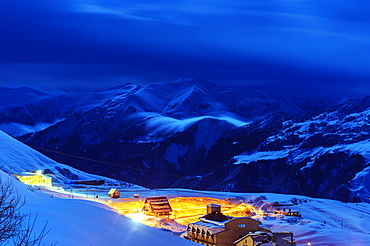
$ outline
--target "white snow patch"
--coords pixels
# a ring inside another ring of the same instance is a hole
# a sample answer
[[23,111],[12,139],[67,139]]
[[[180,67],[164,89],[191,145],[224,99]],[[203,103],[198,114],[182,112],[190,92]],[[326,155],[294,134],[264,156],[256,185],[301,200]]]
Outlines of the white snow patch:
[[233,164],[248,164],[255,161],[262,160],[273,160],[286,157],[290,154],[288,153],[292,150],[287,149],[286,150],[276,151],[270,151],[258,152],[248,155],[239,155],[234,157],[237,161]]
[[168,147],[165,154],[165,159],[169,162],[176,165],[176,169],[179,170],[180,170],[181,166],[179,164],[178,159],[179,157],[183,157],[187,152],[188,150],[188,146],[186,146],[175,144],[174,143],[169,146]]
[[360,172],[356,174],[355,178],[350,182],[350,185],[351,191],[363,200],[363,201],[368,200],[370,199],[370,167],[366,167],[365,169]]

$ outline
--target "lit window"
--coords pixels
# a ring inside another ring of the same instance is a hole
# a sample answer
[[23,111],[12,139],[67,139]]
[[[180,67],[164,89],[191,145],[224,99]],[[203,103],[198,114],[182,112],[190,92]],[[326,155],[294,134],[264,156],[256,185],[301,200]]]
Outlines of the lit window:
[[246,227],[246,224],[239,224],[238,226],[239,228],[243,228]]

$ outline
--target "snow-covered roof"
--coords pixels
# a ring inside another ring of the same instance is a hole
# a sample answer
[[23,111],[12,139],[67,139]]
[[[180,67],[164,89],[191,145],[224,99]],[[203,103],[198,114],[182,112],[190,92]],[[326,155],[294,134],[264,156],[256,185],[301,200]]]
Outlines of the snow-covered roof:
[[156,213],[161,213],[172,212],[172,209],[168,200],[167,197],[152,197],[150,198],[146,198],[145,201],[146,207],[149,204],[151,211],[151,212]]
[[199,226],[201,226],[209,228],[224,228],[224,224],[220,224],[205,222],[203,221],[199,221],[191,224]]
[[114,194],[115,191],[119,191],[117,189],[113,188],[112,187],[108,193],[109,195]]
[[189,224],[189,226],[194,227],[198,229],[199,229],[203,230],[208,231],[212,234],[216,234],[218,233],[226,230],[223,225],[216,224],[204,222],[203,221],[199,221],[194,223]]

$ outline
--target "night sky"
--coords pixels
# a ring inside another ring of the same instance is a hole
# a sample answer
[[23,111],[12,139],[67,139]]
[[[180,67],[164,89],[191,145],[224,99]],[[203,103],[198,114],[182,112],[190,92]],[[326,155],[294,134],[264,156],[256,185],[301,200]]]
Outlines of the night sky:
[[103,89],[128,82],[139,84],[163,81],[172,81],[184,77],[197,78],[233,87],[240,86],[247,90],[259,89],[268,92],[276,92],[289,95],[370,95],[370,2],[366,0],[347,1],[339,0],[221,0],[166,0],[162,1],[146,0],[12,0],[2,2],[0,9],[0,86],[18,86],[25,85],[45,90],[57,89],[66,91]]

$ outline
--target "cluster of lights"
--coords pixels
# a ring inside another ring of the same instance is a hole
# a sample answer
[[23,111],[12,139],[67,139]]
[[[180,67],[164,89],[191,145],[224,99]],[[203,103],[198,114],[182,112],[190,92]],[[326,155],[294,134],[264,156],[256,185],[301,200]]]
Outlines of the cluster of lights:
[[15,175],[20,181],[28,185],[42,186],[46,186],[51,187],[52,185],[52,179],[51,177],[47,177],[43,175],[41,170],[39,170],[35,172],[35,174],[20,176],[22,175]]

